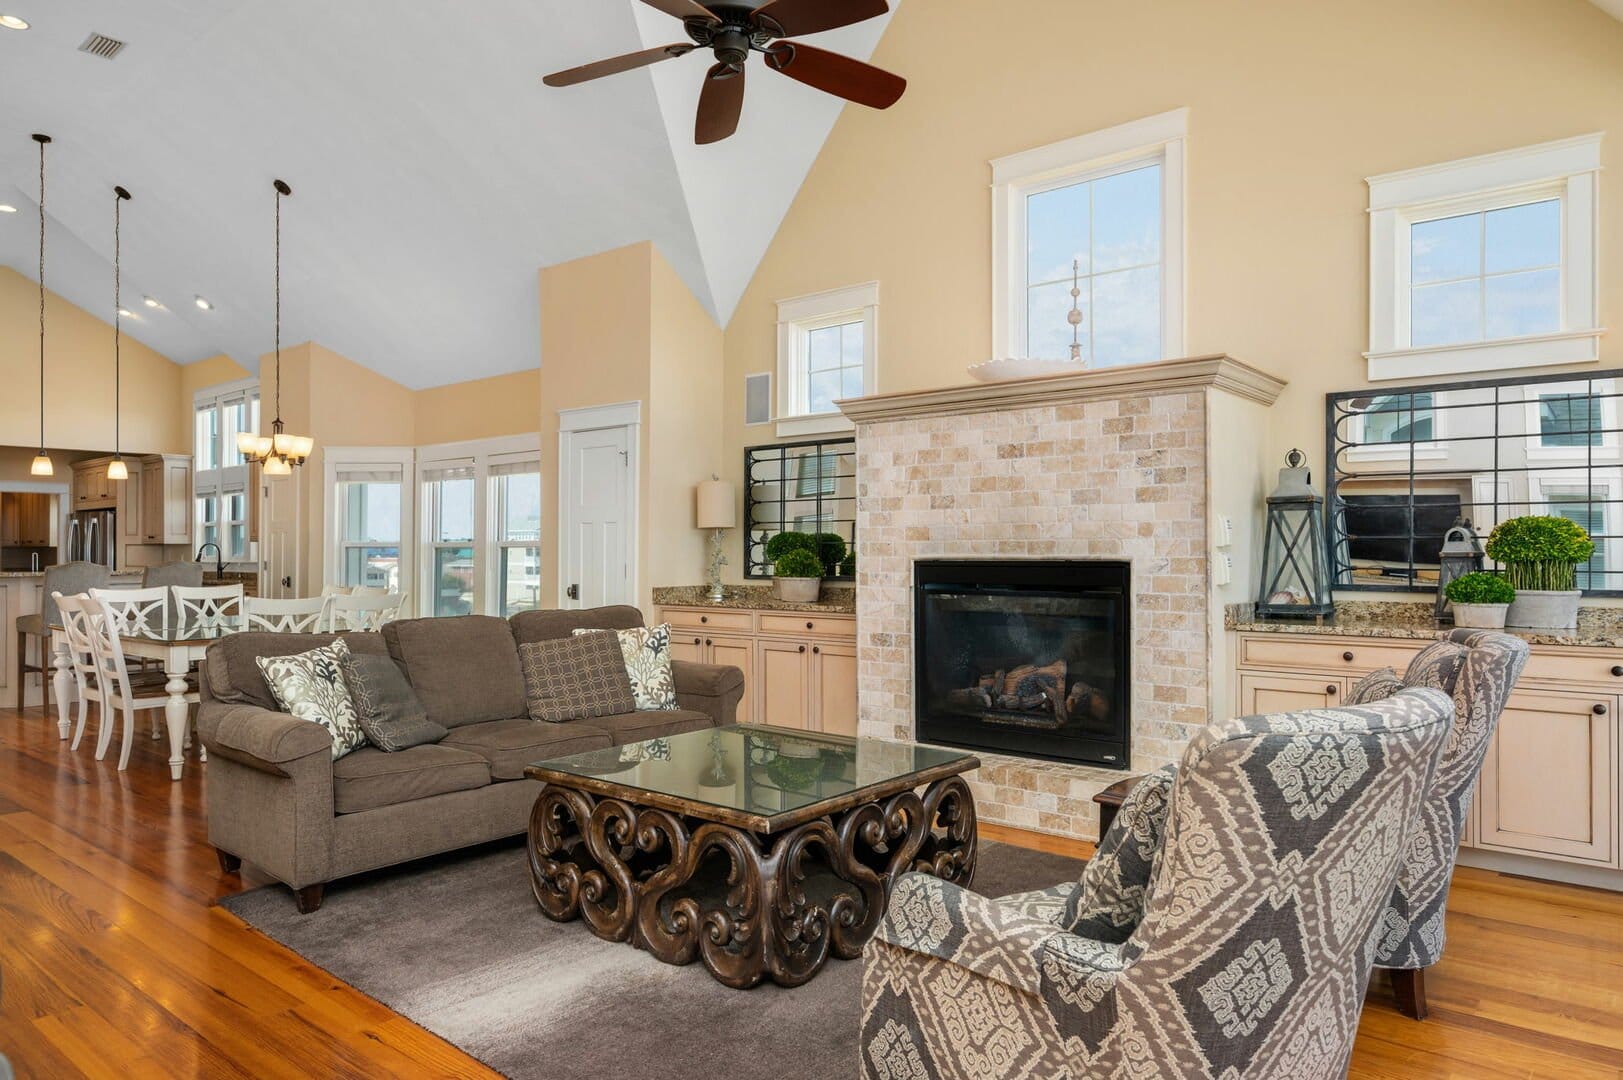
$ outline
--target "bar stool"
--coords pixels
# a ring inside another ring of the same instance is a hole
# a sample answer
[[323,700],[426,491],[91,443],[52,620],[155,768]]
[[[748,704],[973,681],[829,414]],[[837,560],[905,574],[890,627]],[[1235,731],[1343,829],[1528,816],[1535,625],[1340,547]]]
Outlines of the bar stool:
[[[51,646],[51,623],[61,621],[52,595],[55,591],[69,595],[86,594],[90,588],[108,586],[111,574],[108,567],[82,560],[49,567],[45,570],[42,609],[39,613],[20,616],[16,619],[17,646],[17,690],[16,707],[21,713],[25,698],[25,675],[36,672],[41,676],[43,714],[50,717],[54,651]],[[27,663],[29,637],[38,638],[39,665]]]

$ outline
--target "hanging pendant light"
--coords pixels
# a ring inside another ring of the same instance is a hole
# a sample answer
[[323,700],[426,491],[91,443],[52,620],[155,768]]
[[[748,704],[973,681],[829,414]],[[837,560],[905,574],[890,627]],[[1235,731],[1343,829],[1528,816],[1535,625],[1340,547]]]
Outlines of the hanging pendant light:
[[128,468],[121,455],[121,362],[120,345],[123,310],[121,303],[121,203],[133,197],[124,187],[115,185],[115,298],[114,342],[115,374],[115,428],[114,455],[107,468],[107,479],[114,481],[128,480]]
[[275,358],[276,380],[275,417],[272,424],[272,434],[268,436],[247,432],[237,433],[237,448],[244,457],[261,465],[265,476],[290,476],[294,465],[303,465],[313,450],[312,437],[286,434],[280,414],[280,394],[282,383],[280,360],[280,207],[282,198],[291,195],[291,189],[283,180],[274,180],[276,195],[275,232]]
[[45,307],[46,303],[45,268],[45,146],[53,140],[47,135],[36,133],[31,136],[39,145],[39,262],[39,377],[40,399],[40,443],[38,453],[31,463],[30,471],[33,476],[52,476],[54,472],[53,464],[45,448]]

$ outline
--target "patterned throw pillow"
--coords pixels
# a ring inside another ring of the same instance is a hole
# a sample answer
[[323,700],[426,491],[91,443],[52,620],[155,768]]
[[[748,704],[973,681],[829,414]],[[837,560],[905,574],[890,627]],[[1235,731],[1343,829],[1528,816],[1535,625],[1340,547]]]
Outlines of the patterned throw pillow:
[[332,756],[335,760],[366,744],[366,736],[358,721],[342,666],[343,659],[349,655],[348,646],[341,638],[304,654],[276,658],[258,657],[256,661],[280,709],[296,718],[316,723],[327,729],[332,737]]
[[520,645],[518,651],[525,684],[528,716],[533,720],[556,723],[631,712],[638,707],[618,641],[606,633],[591,633],[568,638],[552,639]]
[[1389,666],[1368,673],[1353,686],[1343,704],[1350,706],[1366,705],[1385,700],[1404,688],[1404,682],[1396,674],[1393,668]]
[[396,663],[387,655],[357,654],[347,650],[341,665],[358,721],[369,742],[386,752],[395,752],[419,745],[438,742],[448,734],[447,729],[429,720],[426,710]]
[[1403,686],[1408,687],[1424,687],[1438,689],[1452,696],[1470,650],[1464,645],[1446,639],[1433,642],[1414,656],[1403,677]]
[[1161,847],[1177,765],[1170,764],[1145,775],[1128,793],[1108,831],[1101,839],[1094,857],[1085,864],[1079,887],[1073,893],[1060,922],[1070,932],[1102,943],[1126,942],[1144,915],[1155,860]]
[[661,624],[655,627],[610,631],[576,629],[573,634],[580,636],[612,632],[617,635],[626,673],[632,685],[637,711],[661,710],[670,711],[678,709],[670,656],[670,624]]

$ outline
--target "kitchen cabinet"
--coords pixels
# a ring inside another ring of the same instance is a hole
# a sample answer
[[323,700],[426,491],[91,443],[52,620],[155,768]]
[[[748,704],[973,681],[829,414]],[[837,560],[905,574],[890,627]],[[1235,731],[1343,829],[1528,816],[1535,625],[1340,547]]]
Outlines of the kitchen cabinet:
[[7,492],[0,495],[0,545],[15,547],[52,547],[57,545],[58,531],[56,520],[56,495],[28,492]]
[[1347,690],[1347,682],[1340,677],[1305,675],[1242,673],[1239,680],[1240,692],[1239,715],[1250,715],[1324,708],[1340,704]]
[[658,618],[671,624],[673,657],[696,662],[737,666],[745,675],[745,693],[738,710],[738,722],[756,722],[782,727],[855,735],[857,722],[856,621],[852,615],[702,607],[664,607]]
[[141,542],[149,544],[180,544],[190,546],[192,542],[192,500],[191,496],[192,464],[190,457],[181,455],[161,455],[143,459],[140,483],[140,504]]
[[72,509],[76,510],[116,508],[119,494],[119,482],[107,478],[107,467],[110,457],[103,457],[80,462],[74,465],[71,484]]

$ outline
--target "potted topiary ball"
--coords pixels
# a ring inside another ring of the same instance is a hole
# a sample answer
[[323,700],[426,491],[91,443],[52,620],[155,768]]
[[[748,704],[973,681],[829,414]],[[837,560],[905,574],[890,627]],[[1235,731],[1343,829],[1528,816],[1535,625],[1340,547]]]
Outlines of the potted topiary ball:
[[774,563],[774,587],[777,598],[787,602],[810,603],[818,601],[824,570],[824,565],[819,555],[811,551],[800,549],[793,549],[781,555]]
[[1445,593],[1452,605],[1454,623],[1458,628],[1501,629],[1505,627],[1508,610],[1516,594],[1514,589],[1501,575],[1485,572],[1473,572],[1452,580],[1445,588]]
[[1523,516],[1504,521],[1494,529],[1485,546],[1486,554],[1503,565],[1505,578],[1516,594],[1507,615],[1507,626],[1538,629],[1575,629],[1580,592],[1576,587],[1576,567],[1592,558],[1595,545],[1583,528],[1567,518],[1556,516]]

